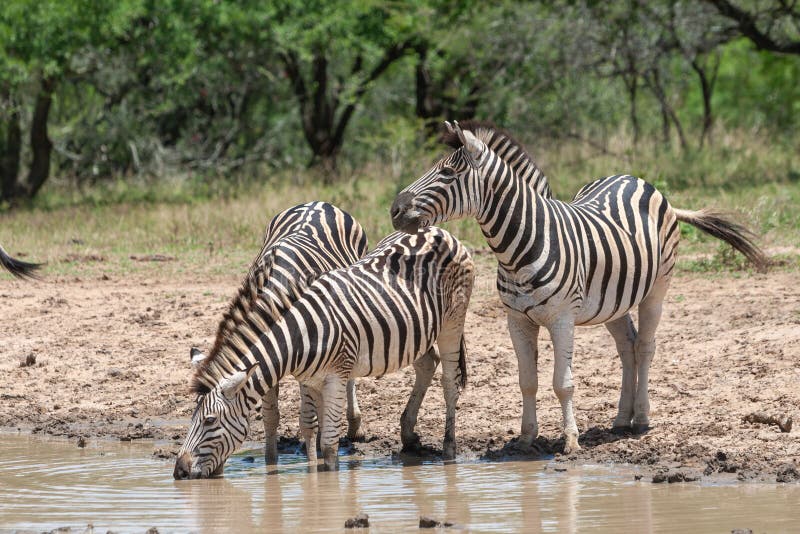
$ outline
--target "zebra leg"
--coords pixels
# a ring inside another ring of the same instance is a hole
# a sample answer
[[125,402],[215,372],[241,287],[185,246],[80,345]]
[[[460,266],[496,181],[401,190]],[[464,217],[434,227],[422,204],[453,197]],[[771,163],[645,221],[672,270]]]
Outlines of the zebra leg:
[[463,317],[458,328],[444,326],[437,342],[442,366],[442,383],[446,408],[445,431],[444,435],[442,456],[445,461],[455,460],[457,451],[455,430],[456,424],[456,409],[459,396],[462,373],[460,364],[462,356]]
[[347,412],[348,426],[347,437],[352,441],[363,441],[365,437],[365,433],[361,426],[361,413],[356,394],[355,379],[351,379],[347,381]]
[[649,367],[655,352],[655,332],[658,326],[662,312],[663,300],[666,290],[666,283],[660,288],[655,288],[642,302],[638,307],[639,317],[639,330],[635,344],[635,363],[638,375],[638,381],[634,404],[634,412],[632,422],[633,431],[639,433],[646,431],[649,427],[649,395],[648,391]]
[[324,410],[320,418],[321,449],[323,456],[325,470],[338,470],[338,446],[342,417],[346,407],[346,395],[347,379],[334,375],[329,375],[324,381],[322,393]]
[[574,387],[571,368],[574,339],[574,317],[566,316],[558,319],[548,327],[554,346],[554,360],[553,385],[554,391],[561,404],[564,426],[565,439],[564,454],[568,454],[580,450],[578,442],[578,430],[573,410],[573,397]]
[[262,399],[262,416],[265,432],[265,455],[266,465],[276,465],[278,462],[277,441],[278,437],[278,427],[280,418],[278,400],[279,384],[265,393]]
[[322,397],[320,392],[300,383],[300,391],[301,401],[299,423],[302,438],[306,446],[306,451],[309,465],[313,467],[317,465],[317,432],[319,424],[319,419],[318,415],[323,407]]
[[538,425],[536,411],[536,398],[538,387],[538,374],[537,370],[538,352],[537,344],[539,331],[539,326],[535,324],[525,315],[509,308],[507,316],[509,332],[518,361],[519,381],[523,404],[521,432],[518,442],[521,448],[529,449],[538,435]]
[[415,375],[415,382],[407,403],[401,417],[401,435],[402,451],[406,452],[418,449],[420,442],[419,436],[415,431],[419,409],[433,378],[439,359],[435,348],[431,348],[427,353],[414,362]]
[[622,384],[617,416],[613,423],[613,429],[629,429],[634,412],[634,401],[636,390],[637,378],[635,360],[635,343],[638,336],[629,313],[619,318],[605,324],[615,341],[622,366]]

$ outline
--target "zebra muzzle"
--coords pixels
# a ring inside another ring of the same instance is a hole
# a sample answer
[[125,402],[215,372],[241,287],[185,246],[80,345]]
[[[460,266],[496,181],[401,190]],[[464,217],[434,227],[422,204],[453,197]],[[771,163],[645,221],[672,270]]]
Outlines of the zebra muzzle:
[[415,195],[407,190],[398,194],[391,207],[390,211],[393,227],[398,230],[413,234],[417,232],[420,227],[420,212],[414,208],[413,203]]
[[190,452],[185,452],[177,458],[175,467],[173,473],[173,477],[177,480],[191,479],[192,459]]

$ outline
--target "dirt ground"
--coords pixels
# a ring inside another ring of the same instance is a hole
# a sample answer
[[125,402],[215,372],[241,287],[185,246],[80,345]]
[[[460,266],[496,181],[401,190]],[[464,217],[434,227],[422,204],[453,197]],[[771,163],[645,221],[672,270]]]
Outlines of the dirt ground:
[[[555,461],[586,463],[634,463],[657,480],[681,480],[704,476],[723,476],[731,479],[798,482],[800,475],[800,274],[781,271],[766,274],[678,275],[673,281],[657,337],[658,349],[651,370],[651,430],[645,435],[617,435],[610,432],[620,389],[621,367],[611,338],[603,326],[577,328],[573,370],[576,382],[575,405],[583,450],[568,458],[561,455],[560,408],[551,388],[553,354],[546,330],[540,337],[538,412],[540,431],[537,453],[521,453],[516,447],[521,411],[516,360],[506,328],[504,313],[494,288],[494,259],[478,255],[479,274],[467,321],[469,383],[459,402],[457,434],[461,458],[554,457]],[[49,279],[44,282],[0,281],[0,427],[75,438],[156,439],[155,448],[175,450],[183,437],[194,401],[187,390],[190,346],[209,349],[218,321],[239,281],[239,274],[203,281],[187,275],[164,280],[155,265],[150,275]],[[414,378],[412,369],[394,375],[359,381],[358,390],[368,441],[353,444],[353,452],[373,456],[399,452],[399,418]],[[445,420],[441,388],[435,381],[421,411],[418,429],[424,444],[439,449]],[[297,387],[292,379],[285,380],[281,393],[281,431],[288,448],[297,445]],[[777,425],[744,420],[752,412],[795,419],[796,427],[783,433]],[[260,421],[252,421],[254,441],[263,436]],[[36,363],[20,365],[32,356]]]

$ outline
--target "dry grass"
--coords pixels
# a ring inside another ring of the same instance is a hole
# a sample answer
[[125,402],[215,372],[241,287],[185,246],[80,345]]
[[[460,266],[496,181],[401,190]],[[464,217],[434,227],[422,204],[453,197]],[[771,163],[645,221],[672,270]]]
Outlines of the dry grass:
[[[267,221],[283,208],[312,200],[327,200],[350,212],[364,225],[373,244],[392,230],[387,212],[395,193],[434,163],[437,154],[424,154],[410,160],[417,162],[406,166],[377,162],[344,174],[350,176],[334,186],[324,186],[309,173],[272,176],[269,181],[232,184],[220,181],[203,184],[202,192],[191,180],[169,179],[154,186],[122,184],[79,194],[57,185],[48,189],[34,208],[0,213],[0,242],[11,252],[28,260],[47,261],[46,275],[93,275],[147,271],[166,276],[173,272],[192,272],[202,276],[244,271],[257,250]],[[792,147],[730,135],[719,139],[713,151],[686,156],[670,151],[656,152],[653,147],[634,151],[624,137],[609,139],[606,153],[586,144],[575,143],[529,150],[547,172],[557,197],[568,199],[590,179],[614,173],[632,173],[649,180],[666,193],[673,205],[683,208],[717,207],[737,213],[738,219],[762,235],[761,243],[791,267],[798,265],[800,239],[800,167],[795,167]],[[692,270],[736,270],[742,266],[725,255],[718,243],[687,227],[684,231],[681,268]],[[450,223],[444,226],[475,248],[485,246],[477,224],[469,220]],[[171,262],[132,261],[131,256],[145,256],[156,254],[177,258]]]

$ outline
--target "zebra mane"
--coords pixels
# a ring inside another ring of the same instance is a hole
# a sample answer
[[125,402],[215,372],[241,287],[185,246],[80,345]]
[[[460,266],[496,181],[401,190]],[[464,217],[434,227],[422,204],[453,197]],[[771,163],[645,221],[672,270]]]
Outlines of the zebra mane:
[[200,394],[205,394],[223,379],[238,371],[246,368],[248,364],[241,360],[241,355],[246,354],[259,337],[271,327],[301,295],[303,290],[313,281],[313,277],[301,277],[301,281],[287,280],[285,284],[276,283],[272,276],[277,252],[275,248],[257,260],[244,280],[236,295],[231,301],[219,324],[214,344],[208,355],[194,372],[190,381],[190,391]]
[[[513,138],[509,132],[496,126],[490,121],[483,121],[470,119],[458,123],[462,130],[469,130],[492,150],[515,171],[516,176],[523,179],[541,195],[547,198],[553,197],[546,175],[539,168],[520,142]],[[456,132],[446,131],[441,136],[442,142],[456,150],[463,146]]]

